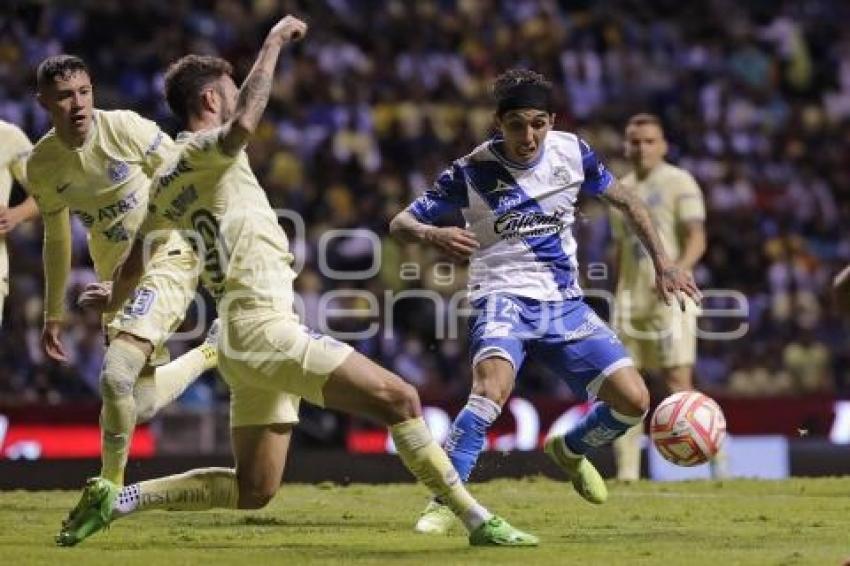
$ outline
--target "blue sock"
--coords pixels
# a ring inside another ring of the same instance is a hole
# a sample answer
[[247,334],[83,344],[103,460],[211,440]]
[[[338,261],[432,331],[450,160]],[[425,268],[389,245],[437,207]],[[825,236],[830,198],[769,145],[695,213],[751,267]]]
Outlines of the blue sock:
[[580,456],[585,454],[592,448],[599,447],[610,443],[615,439],[623,434],[630,428],[643,420],[643,416],[635,417],[621,414],[613,410],[605,402],[598,402],[593,407],[576,425],[575,427],[564,435],[564,443],[567,449],[575,455]]
[[501,410],[498,404],[484,397],[476,395],[470,395],[468,403],[455,419],[449,433],[445,448],[449,458],[463,482],[467,481],[480,453],[484,449],[487,429],[498,417]]

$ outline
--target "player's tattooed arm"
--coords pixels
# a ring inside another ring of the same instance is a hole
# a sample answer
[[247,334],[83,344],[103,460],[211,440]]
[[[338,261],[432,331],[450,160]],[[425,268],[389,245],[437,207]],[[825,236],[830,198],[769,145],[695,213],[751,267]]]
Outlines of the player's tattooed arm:
[[420,242],[429,244],[439,249],[458,261],[463,261],[469,258],[480,245],[473,232],[455,226],[441,227],[433,226],[420,222],[409,212],[405,210],[394,217],[390,224],[390,234],[399,241],[408,242]]
[[235,155],[243,148],[255,131],[269,100],[274,74],[281,48],[288,43],[300,40],[307,33],[307,25],[302,21],[292,16],[286,16],[275,25],[269,33],[249,74],[240,88],[234,114],[223,129],[220,143],[223,152],[229,155]]
[[646,206],[636,194],[617,180],[614,185],[601,194],[603,199],[622,212],[636,234],[647,250],[652,259],[657,272],[672,264],[663,247],[648,210]]
[[685,303],[681,293],[688,295],[696,304],[700,301],[701,295],[690,273],[678,266],[670,260],[664,249],[647,207],[635,192],[618,181],[601,195],[603,199],[622,212],[651,257],[656,271],[656,284],[657,292],[665,303],[670,304],[671,295],[677,299],[681,308],[685,310]]

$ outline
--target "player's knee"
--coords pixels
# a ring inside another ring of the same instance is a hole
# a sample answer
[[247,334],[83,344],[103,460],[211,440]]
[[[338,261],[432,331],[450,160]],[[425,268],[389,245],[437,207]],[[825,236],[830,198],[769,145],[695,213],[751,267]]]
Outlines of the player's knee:
[[623,368],[609,378],[611,383],[603,386],[607,391],[600,391],[600,397],[608,403],[614,410],[631,417],[638,417],[646,414],[649,410],[650,396],[646,384],[638,372],[633,368]]
[[108,357],[104,364],[104,368],[100,376],[99,384],[102,398],[105,400],[112,400],[124,398],[132,395],[136,376],[120,370],[113,366],[121,366],[121,364],[110,364]]
[[135,382],[146,362],[147,354],[124,341],[114,341],[105,352],[103,367],[100,376],[100,388],[102,396],[105,400],[121,399],[132,395]]
[[480,361],[476,366],[473,377],[472,393],[486,398],[498,404],[503,406],[512,392],[514,384],[513,367],[509,362],[501,358],[491,358]]

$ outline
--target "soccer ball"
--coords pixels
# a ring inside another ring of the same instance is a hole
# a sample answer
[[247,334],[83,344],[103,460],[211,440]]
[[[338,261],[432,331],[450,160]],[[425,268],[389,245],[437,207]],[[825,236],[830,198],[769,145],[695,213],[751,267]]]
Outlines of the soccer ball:
[[703,394],[696,391],[682,391],[669,396],[662,401],[651,417],[650,434],[654,445],[665,459],[679,466],[693,466],[704,463],[717,453],[724,440],[726,432],[726,420],[720,408],[715,401]]

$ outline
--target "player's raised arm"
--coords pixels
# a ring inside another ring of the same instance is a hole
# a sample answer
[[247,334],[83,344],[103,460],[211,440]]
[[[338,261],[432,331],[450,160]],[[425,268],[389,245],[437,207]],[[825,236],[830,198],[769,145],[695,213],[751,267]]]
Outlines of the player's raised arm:
[[291,15],[287,15],[272,28],[262,46],[253,67],[240,88],[234,114],[225,125],[222,133],[221,142],[222,152],[233,156],[240,151],[254,133],[268,102],[273,80],[273,76],[281,49],[284,45],[302,39],[307,33],[307,24]]
[[678,293],[683,292],[696,302],[700,302],[701,296],[691,275],[673,262],[665,252],[658,234],[654,226],[648,209],[636,194],[617,180],[599,196],[623,213],[652,259],[656,274],[656,284],[658,292],[666,304],[670,304],[670,294],[675,295],[683,311],[685,307],[684,299]]

